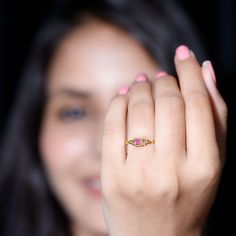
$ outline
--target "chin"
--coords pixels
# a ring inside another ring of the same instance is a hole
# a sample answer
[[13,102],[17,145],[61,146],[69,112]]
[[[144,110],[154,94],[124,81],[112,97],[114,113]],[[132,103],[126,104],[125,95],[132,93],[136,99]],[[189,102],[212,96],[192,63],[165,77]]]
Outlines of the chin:
[[97,221],[94,217],[92,224],[93,223],[91,226],[91,228],[96,234],[101,235],[107,236],[109,235],[108,232],[107,228],[103,219],[97,219]]
[[[72,201],[70,203],[70,212],[73,220],[71,221],[76,222],[76,225],[78,225],[79,230],[82,228],[87,231],[89,231],[91,235],[105,236],[109,236],[102,209],[102,204],[100,199],[92,197],[90,197],[92,196],[87,194],[83,196],[84,201],[79,202],[79,201],[75,202],[71,205]],[[77,199],[82,199],[78,197]]]
[[90,218],[88,214],[87,217],[86,216],[89,225],[90,225],[91,230],[98,234],[99,235],[108,235],[108,232],[104,217],[102,209],[102,207],[101,203],[97,203],[98,205],[98,207],[94,207],[94,210],[90,212]]

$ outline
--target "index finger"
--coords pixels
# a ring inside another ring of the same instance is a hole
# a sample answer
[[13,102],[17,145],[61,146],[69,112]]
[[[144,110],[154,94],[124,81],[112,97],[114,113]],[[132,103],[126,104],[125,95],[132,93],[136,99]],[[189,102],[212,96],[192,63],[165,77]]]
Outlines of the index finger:
[[105,118],[104,122],[102,140],[102,166],[111,164],[117,167],[124,161],[126,156],[126,152],[124,142],[125,137],[126,133],[126,116],[128,99],[127,95],[129,88],[128,86],[122,86],[119,91],[112,99],[108,107]]

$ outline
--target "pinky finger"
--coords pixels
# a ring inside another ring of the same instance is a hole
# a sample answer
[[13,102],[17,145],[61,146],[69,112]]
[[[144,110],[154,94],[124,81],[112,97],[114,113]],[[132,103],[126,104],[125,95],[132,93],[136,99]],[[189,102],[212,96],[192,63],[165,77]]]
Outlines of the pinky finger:
[[216,86],[216,78],[214,70],[211,62],[209,61],[204,61],[202,65],[202,72],[204,81],[209,93],[212,106],[214,114],[215,126],[218,145],[219,147],[222,164],[224,164],[225,160],[226,150],[225,151],[226,145],[227,121],[227,115],[228,111],[227,106]]

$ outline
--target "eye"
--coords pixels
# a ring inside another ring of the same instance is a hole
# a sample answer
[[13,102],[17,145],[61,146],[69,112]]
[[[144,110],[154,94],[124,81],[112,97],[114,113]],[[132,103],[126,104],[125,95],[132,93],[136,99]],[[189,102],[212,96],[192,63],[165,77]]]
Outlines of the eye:
[[59,112],[59,118],[63,120],[72,120],[81,119],[87,115],[86,110],[83,108],[79,107],[76,107],[72,108],[68,108],[64,109]]

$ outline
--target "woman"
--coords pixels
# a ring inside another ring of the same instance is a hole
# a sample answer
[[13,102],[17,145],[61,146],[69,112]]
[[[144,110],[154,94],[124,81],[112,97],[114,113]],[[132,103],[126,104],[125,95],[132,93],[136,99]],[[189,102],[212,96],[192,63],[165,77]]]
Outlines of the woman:
[[[193,53],[186,46],[176,47],[181,44],[187,44],[199,58],[204,56],[192,27],[179,9],[166,1],[137,1],[83,1],[63,4],[55,14],[51,21],[47,21],[35,42],[11,117],[2,147],[0,180],[1,194],[2,235],[77,235],[81,236],[100,235],[200,235],[208,212],[213,202],[224,159],[227,108],[213,81],[214,76],[210,62],[205,62],[202,70]],[[140,147],[124,145],[123,140],[143,136],[156,142]],[[175,75],[179,79],[180,90],[177,85],[177,80],[169,74]],[[186,136],[185,136],[185,114],[186,116]],[[124,121],[127,110],[127,122]]]

